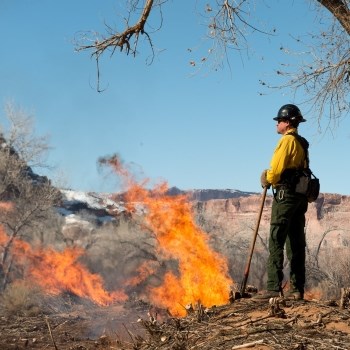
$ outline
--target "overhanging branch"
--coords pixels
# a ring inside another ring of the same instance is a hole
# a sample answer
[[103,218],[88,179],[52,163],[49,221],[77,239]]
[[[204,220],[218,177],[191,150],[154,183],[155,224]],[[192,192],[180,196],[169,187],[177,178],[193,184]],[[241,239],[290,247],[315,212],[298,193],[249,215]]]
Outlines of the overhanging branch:
[[[150,14],[153,4],[154,0],[146,0],[146,2],[140,17],[138,21],[132,26],[128,26],[123,32],[119,32],[113,33],[108,37],[101,40],[95,37],[94,43],[89,45],[82,45],[77,48],[77,51],[88,50],[92,50],[92,56],[95,56],[97,60],[102,53],[108,49],[112,49],[112,54],[119,46],[120,51],[124,51],[128,54],[131,53],[135,55],[139,37],[139,35],[145,34],[150,42],[151,42],[150,38],[148,34],[145,30],[145,25]],[[134,46],[132,49],[131,40],[134,39]]]

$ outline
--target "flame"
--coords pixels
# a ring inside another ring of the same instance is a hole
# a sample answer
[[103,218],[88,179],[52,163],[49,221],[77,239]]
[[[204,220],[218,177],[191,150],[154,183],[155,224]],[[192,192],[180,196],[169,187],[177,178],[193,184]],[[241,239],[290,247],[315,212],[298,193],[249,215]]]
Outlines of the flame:
[[323,293],[321,289],[317,288],[313,288],[305,291],[304,295],[304,299],[309,300],[321,300]]
[[[158,254],[165,259],[175,259],[178,263],[178,272],[167,271],[163,284],[149,289],[148,298],[157,305],[168,309],[173,315],[185,315],[184,305],[194,302],[199,302],[206,306],[221,305],[227,303],[230,286],[233,282],[229,276],[227,262],[225,258],[211,249],[208,236],[194,222],[190,202],[185,195],[168,196],[168,185],[164,182],[156,186],[150,191],[145,188],[147,181],[140,184],[136,183],[130,176],[117,155],[104,162],[112,166],[118,175],[123,177],[128,187],[125,197],[129,210],[132,210],[135,203],[143,203],[147,211],[145,219],[148,226],[155,235],[158,243]],[[140,280],[144,279],[147,269],[143,266]]]
[[[105,305],[115,301],[119,301],[127,299],[126,295],[122,292],[117,292],[109,293],[104,290],[102,278],[98,275],[90,272],[77,260],[83,255],[84,251],[78,248],[67,248],[61,252],[56,251],[50,247],[34,249],[31,245],[24,241],[19,239],[14,239],[12,247],[12,253],[17,262],[23,266],[27,266],[26,277],[41,287],[49,294],[57,295],[65,291],[69,291],[80,297],[88,298],[99,305]],[[9,238],[2,228],[0,231],[0,244],[5,245]]]
[[145,260],[137,269],[137,276],[128,279],[125,283],[126,286],[135,286],[139,284],[141,282],[145,280],[151,275],[156,273],[156,269],[153,265],[152,267],[152,262],[146,261]]
[[[168,186],[166,182],[156,185],[152,190],[146,189],[148,179],[138,183],[121,161],[119,157],[115,156],[100,159],[100,164],[110,166],[122,179],[127,190],[124,196],[128,211],[135,211],[141,204],[145,209],[145,224],[155,237],[157,244],[157,255],[160,260],[176,261],[176,268],[169,269],[164,275],[160,285],[146,287],[144,292],[151,303],[157,306],[168,309],[171,314],[181,316],[186,313],[184,305],[200,302],[204,306],[221,305],[227,303],[229,295],[229,289],[233,282],[229,276],[227,262],[225,258],[211,248],[208,235],[197,226],[193,217],[193,211],[189,200],[186,195],[169,196],[168,191]],[[8,237],[4,230],[0,226],[0,250],[7,246],[11,248],[11,253],[14,261],[25,269],[25,276],[49,293],[56,295],[65,291],[69,291],[80,297],[88,298],[101,306],[116,301],[120,301],[128,299],[124,291],[117,291],[109,292],[104,289],[102,277],[89,271],[79,260],[84,255],[84,250],[80,248],[67,248],[62,251],[57,251],[50,247],[40,248],[35,248],[28,243],[18,238]],[[137,270],[137,275],[125,282],[125,288],[134,287],[158,271],[157,262],[153,261],[147,261],[142,263]],[[0,209],[7,210],[8,206],[2,205]]]
[[9,202],[1,202],[0,200],[0,211],[11,211],[13,208],[13,203]]
[[8,241],[8,237],[5,232],[2,226],[0,224],[0,247],[5,246],[6,242]]

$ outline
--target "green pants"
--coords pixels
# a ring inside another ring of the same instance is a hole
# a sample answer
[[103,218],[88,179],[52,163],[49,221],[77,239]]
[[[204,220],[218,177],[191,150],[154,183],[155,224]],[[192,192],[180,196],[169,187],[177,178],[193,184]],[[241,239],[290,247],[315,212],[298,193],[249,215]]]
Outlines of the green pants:
[[286,244],[286,251],[288,259],[290,263],[290,286],[292,290],[297,291],[304,292],[305,278],[305,249],[306,245],[305,234],[305,214],[307,210],[308,204],[306,196],[294,192],[288,189],[277,191],[272,206],[269,243],[268,271],[267,290],[280,291],[283,279],[284,247]]

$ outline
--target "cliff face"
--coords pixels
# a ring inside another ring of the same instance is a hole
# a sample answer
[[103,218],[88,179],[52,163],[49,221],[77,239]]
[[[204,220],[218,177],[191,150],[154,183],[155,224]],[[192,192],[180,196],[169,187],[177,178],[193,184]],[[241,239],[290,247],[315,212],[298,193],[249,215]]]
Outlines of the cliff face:
[[[322,290],[322,295],[326,296],[333,295],[343,285],[348,284],[350,276],[349,272],[350,220],[350,197],[337,194],[322,193],[315,203],[310,203],[307,211],[305,228],[307,245],[306,249],[307,257],[307,274],[308,288]],[[262,198],[262,194],[252,194],[254,195],[225,199],[214,199],[203,202],[194,202],[194,213],[199,226],[209,235],[213,247],[227,258],[230,273],[234,280],[240,283],[242,279],[258,219]],[[264,288],[266,279],[266,269],[268,253],[268,243],[271,209],[273,199],[272,195],[267,195],[261,219],[250,269],[249,282],[260,288]],[[288,280],[288,268],[285,273]]]
[[[254,232],[257,222],[262,199],[262,195],[252,194],[254,195],[225,199],[214,199],[206,201],[198,201],[194,203],[194,208],[198,222],[210,235],[226,235],[232,238],[240,236],[248,239]],[[322,241],[322,245],[330,245],[336,247],[342,247],[347,246],[350,241],[350,197],[338,194],[332,194],[322,193],[315,203],[309,203],[308,210],[306,216],[306,228],[307,241],[310,248],[317,246]],[[265,240],[268,235],[272,202],[273,198],[272,195],[267,195],[264,206],[259,228],[259,236]]]
[[[63,231],[64,241],[84,248],[87,252],[86,260],[114,287],[120,282],[115,276],[118,271],[118,277],[127,276],[146,260],[158,261],[158,275],[165,273],[169,267],[174,268],[173,262],[162,259],[157,252],[157,240],[144,224],[144,220],[148,210],[140,202],[132,213],[125,210],[124,203],[113,201],[109,195],[78,193],[66,191],[64,195],[63,207],[59,211],[65,217]],[[203,232],[207,233],[210,245],[226,259],[230,275],[237,283],[241,283],[257,222],[262,199],[262,194],[234,191],[198,191],[189,192],[195,221]],[[307,279],[310,288],[321,288],[327,296],[337,291],[341,286],[348,285],[350,280],[350,259],[349,255],[350,237],[350,196],[322,193],[315,203],[310,203],[306,216],[307,258]],[[266,197],[250,269],[249,282],[260,289],[265,286],[271,209],[273,197],[270,193]],[[155,282],[148,279],[144,284]],[[288,273],[286,264],[286,280],[288,280]]]
[[[211,238],[217,244],[222,243],[224,249],[228,242],[246,245],[250,242],[256,226],[263,195],[235,190],[197,190],[189,192],[189,197],[192,201],[195,218],[198,224]],[[306,215],[306,230],[308,249],[314,249],[317,245],[338,248],[343,248],[350,245],[350,196],[335,194],[321,193],[316,202],[310,203]],[[105,196],[94,194],[84,194],[67,191],[61,192],[66,199],[61,210],[65,210],[66,225],[71,226],[70,221],[77,218],[82,211],[90,213],[90,218],[94,218],[95,225],[115,220],[116,214],[124,211],[123,204],[115,202]],[[265,200],[259,228],[259,239],[261,243],[267,244],[269,229],[271,209],[273,197],[269,192]],[[76,220],[78,225],[81,220]]]

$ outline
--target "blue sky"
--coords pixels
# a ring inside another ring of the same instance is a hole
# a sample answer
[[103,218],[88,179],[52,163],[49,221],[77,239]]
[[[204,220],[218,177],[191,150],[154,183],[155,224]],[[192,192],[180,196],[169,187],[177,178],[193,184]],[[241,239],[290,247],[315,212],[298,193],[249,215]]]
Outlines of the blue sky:
[[[253,35],[250,54],[233,52],[230,57],[230,66],[216,72],[208,70],[198,71],[188,63],[204,54],[206,47],[202,42],[205,32],[201,18],[196,15],[193,2],[170,1],[164,4],[164,20],[162,29],[154,34],[153,41],[157,54],[152,65],[146,65],[149,51],[145,45],[136,58],[117,53],[111,58],[106,55],[101,61],[101,87],[106,89],[101,93],[96,92],[96,64],[87,52],[75,52],[74,39],[79,31],[93,30],[104,33],[104,21],[113,25],[117,23],[117,15],[123,1],[39,0],[2,0],[0,4],[0,27],[2,50],[0,57],[0,103],[4,106],[9,100],[34,115],[37,135],[49,135],[52,149],[47,160],[64,179],[66,186],[75,190],[92,191],[118,191],[118,182],[114,176],[107,177],[97,167],[97,158],[117,153],[141,176],[150,178],[152,182],[165,181],[182,189],[205,188],[226,188],[260,192],[260,172],[269,166],[270,159],[279,137],[276,133],[273,118],[282,104],[296,102],[288,91],[267,92],[261,97],[259,80],[274,79],[273,72],[283,60],[293,59],[281,56],[279,46],[294,45],[288,33],[307,33],[317,26],[307,1],[276,1],[271,8],[259,5],[257,12],[265,23],[275,25],[278,30],[273,37]],[[344,120],[334,133],[318,134],[312,115],[305,114],[307,120],[298,131],[310,141],[311,168],[321,180],[321,192],[350,194],[350,184],[348,180],[350,165],[343,159],[349,144],[349,120]],[[292,28],[291,22],[298,18],[298,28]],[[4,121],[4,112],[0,105],[0,121]],[[200,50],[190,52],[188,48]]]

